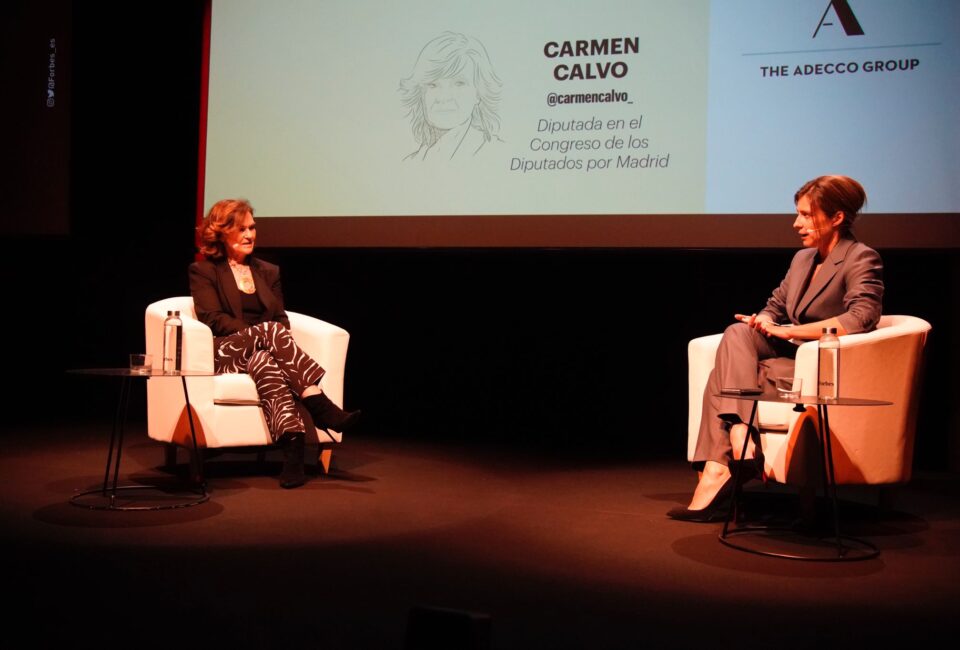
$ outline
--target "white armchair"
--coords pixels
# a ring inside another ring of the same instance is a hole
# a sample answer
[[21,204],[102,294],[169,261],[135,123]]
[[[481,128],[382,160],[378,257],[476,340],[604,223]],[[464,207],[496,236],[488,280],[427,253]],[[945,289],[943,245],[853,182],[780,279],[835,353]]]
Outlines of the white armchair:
[[[205,448],[242,447],[268,445],[272,443],[253,380],[247,374],[224,374],[213,376],[186,378],[196,429],[198,447]],[[146,350],[158,364],[161,360],[163,323],[169,310],[179,310],[183,324],[182,368],[188,371],[213,372],[213,336],[211,330],[196,318],[192,297],[186,296],[165,299],[147,306],[145,317]],[[322,381],[323,390],[333,402],[342,405],[344,375],[349,333],[344,329],[312,317],[288,311],[292,334],[299,345],[327,371]],[[181,382],[156,377],[147,381],[148,436],[156,440],[193,449]],[[340,442],[342,434],[317,428],[317,437],[320,444],[320,464],[328,471],[331,453],[328,443]]]
[[[829,410],[836,484],[886,484],[907,482],[911,476],[921,368],[926,337],[931,327],[925,320],[911,316],[883,316],[874,332],[841,336],[841,396],[892,401],[891,407],[843,407]],[[758,412],[766,474],[772,479],[782,483],[808,484],[811,478],[808,474],[809,464],[801,459],[814,452],[806,447],[802,417],[787,404],[760,402]],[[713,365],[721,333],[691,340],[688,347],[689,369],[688,460],[692,460],[699,431],[703,392]],[[803,379],[804,393],[817,384],[817,343],[813,341],[799,346],[794,375]],[[815,410],[808,406],[807,417],[816,418]]]

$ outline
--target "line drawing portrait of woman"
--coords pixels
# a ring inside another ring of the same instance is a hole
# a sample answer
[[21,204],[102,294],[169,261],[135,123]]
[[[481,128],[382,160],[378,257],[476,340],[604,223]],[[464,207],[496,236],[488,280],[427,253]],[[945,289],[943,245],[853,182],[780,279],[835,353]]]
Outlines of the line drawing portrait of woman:
[[439,161],[469,158],[477,154],[492,142],[501,142],[498,136],[500,122],[497,112],[502,84],[494,70],[484,46],[476,39],[463,34],[447,31],[427,43],[419,54],[411,75],[399,83],[403,106],[411,122],[412,131],[419,148],[403,160]]

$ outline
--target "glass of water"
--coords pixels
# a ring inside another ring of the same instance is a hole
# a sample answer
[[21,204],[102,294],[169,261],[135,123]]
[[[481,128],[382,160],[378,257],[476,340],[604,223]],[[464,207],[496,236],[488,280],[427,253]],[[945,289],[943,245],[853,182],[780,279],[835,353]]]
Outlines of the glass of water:
[[147,375],[152,374],[152,355],[141,353],[129,354],[129,363],[130,371],[136,374],[140,374]]
[[779,397],[786,399],[795,399],[801,397],[802,383],[802,378],[789,376],[787,377],[776,377],[775,382],[776,387]]

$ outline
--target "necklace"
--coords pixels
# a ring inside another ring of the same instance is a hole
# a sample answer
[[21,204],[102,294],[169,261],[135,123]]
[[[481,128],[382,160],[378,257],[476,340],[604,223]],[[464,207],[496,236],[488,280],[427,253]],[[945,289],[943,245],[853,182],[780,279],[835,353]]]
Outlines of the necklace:
[[229,265],[237,283],[238,288],[243,292],[247,294],[251,294],[255,293],[255,285],[249,265],[239,263],[229,259]]

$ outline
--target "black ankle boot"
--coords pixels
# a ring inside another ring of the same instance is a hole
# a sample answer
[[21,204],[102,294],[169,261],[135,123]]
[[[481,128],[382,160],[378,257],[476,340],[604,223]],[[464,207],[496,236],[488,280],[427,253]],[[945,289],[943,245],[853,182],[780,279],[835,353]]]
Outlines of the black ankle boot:
[[279,479],[280,486],[285,489],[293,489],[306,483],[306,477],[304,471],[305,437],[304,432],[294,432],[286,434],[283,438],[284,464]]
[[343,432],[355,426],[360,416],[360,410],[350,412],[342,410],[323,393],[303,398],[302,402],[313,418],[315,426],[319,429],[331,429],[337,432]]

